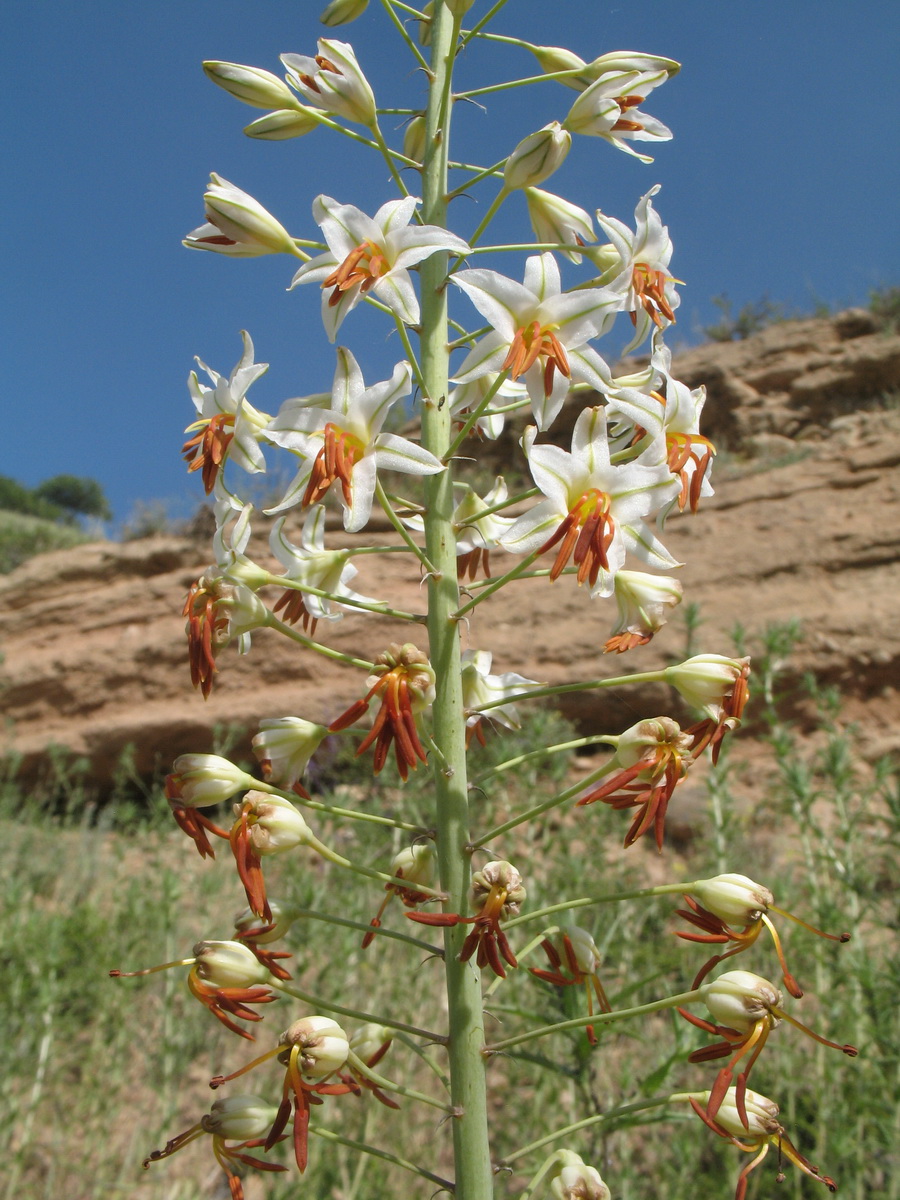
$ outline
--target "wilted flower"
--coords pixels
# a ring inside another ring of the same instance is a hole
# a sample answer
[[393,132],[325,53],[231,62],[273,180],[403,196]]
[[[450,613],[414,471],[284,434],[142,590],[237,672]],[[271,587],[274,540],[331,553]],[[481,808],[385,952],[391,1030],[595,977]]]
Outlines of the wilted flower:
[[239,876],[244,886],[250,908],[261,918],[267,921],[271,920],[272,912],[267,899],[260,857],[293,849],[301,845],[317,845],[316,840],[302,815],[288,800],[256,790],[247,792],[241,804],[235,806],[235,820],[229,836]]
[[621,653],[640,645],[647,644],[666,621],[666,611],[680,603],[683,595],[683,587],[680,581],[657,576],[642,572],[627,571],[623,569],[615,574],[614,593],[618,608],[618,620],[604,646],[604,653]]
[[[595,996],[601,1013],[608,1013],[612,1010],[597,972],[602,960],[594,938],[586,929],[573,925],[562,926],[553,938],[545,938],[541,944],[550,962],[550,970],[530,968],[531,974],[556,986],[585,986],[588,1014],[593,1016]],[[590,1045],[597,1045],[597,1038],[592,1025],[587,1025],[586,1033]]]
[[287,790],[296,788],[300,785],[301,793],[306,795],[300,781],[307,768],[309,761],[328,734],[327,727],[297,717],[263,718],[259,724],[259,731],[252,740],[253,751],[259,762],[265,780]]
[[254,955],[273,975],[282,980],[288,980],[292,976],[279,961],[293,956],[288,952],[267,949],[268,944],[278,940],[287,933],[299,915],[299,910],[269,897],[270,920],[261,922],[261,918],[248,906],[234,918],[234,939],[247,946]]
[[322,38],[317,41],[318,54],[314,58],[295,54],[282,54],[281,61],[287,70],[288,82],[297,89],[307,103],[320,107],[326,111],[371,128],[377,123],[374,95],[350,45],[336,40]]
[[393,858],[390,868],[390,875],[404,882],[398,884],[393,882],[385,884],[387,894],[375,916],[370,923],[371,929],[365,935],[362,942],[363,949],[370,945],[375,936],[375,931],[381,927],[383,914],[392,896],[397,895],[406,907],[411,908],[434,896],[431,891],[421,892],[421,886],[431,889],[435,871],[435,851],[433,845],[428,841],[416,843],[403,849]]
[[376,775],[382,770],[392,743],[399,773],[405,782],[409,771],[416,769],[417,761],[427,762],[427,757],[419,739],[415,716],[431,705],[435,695],[435,673],[424,653],[411,643],[400,644],[392,643],[376,660],[373,672],[366,681],[369,689],[365,697],[357,701],[328,727],[333,732],[338,732],[356,723],[368,710],[372,698],[377,695],[381,700],[381,706],[371,729],[357,749],[357,757],[375,744],[373,768]]
[[340,205],[329,196],[319,195],[313,203],[313,218],[320,226],[329,248],[327,252],[311,259],[296,272],[291,287],[304,282],[319,282],[322,287],[322,318],[329,340],[333,342],[344,318],[371,290],[406,325],[417,325],[420,318],[419,304],[408,270],[440,250],[463,255],[470,249],[463,240],[439,226],[409,224],[419,199],[411,196],[387,202],[371,218],[353,205]]
[[166,777],[166,792],[169,799],[176,798],[183,805],[189,807],[201,807],[219,804],[233,797],[236,793],[254,786],[253,778],[223,757],[212,754],[182,754],[174,761],[172,773]]
[[213,685],[218,651],[234,638],[240,639],[242,652],[247,648],[249,631],[268,625],[270,617],[268,609],[248,586],[229,582],[224,575],[214,571],[203,574],[189,589],[182,614],[186,619],[186,631],[188,639],[191,680],[194,687],[199,687],[204,697],[208,697]]
[[689,731],[694,739],[692,753],[695,758],[708,746],[712,746],[712,762],[716,762],[726,733],[739,727],[749,693],[747,682],[750,672],[750,658],[733,659],[713,654],[700,654],[664,670],[664,679],[674,686],[688,703],[706,713],[706,719],[691,727]]
[[[221,1099],[213,1103],[208,1114],[187,1130],[168,1141],[163,1149],[153,1151],[142,1164],[145,1169],[152,1163],[168,1157],[205,1134],[211,1135],[214,1155],[227,1177],[232,1200],[244,1200],[241,1178],[232,1168],[232,1164],[240,1164],[268,1172],[285,1171],[284,1165],[266,1162],[244,1151],[264,1145],[265,1136],[277,1113],[277,1108],[259,1096],[244,1094]],[[238,1143],[228,1146],[229,1141]]]
[[[539,682],[525,678],[519,674],[510,672],[499,675],[491,675],[492,653],[488,651],[467,649],[462,653],[461,666],[463,701],[466,718],[468,744],[474,735],[484,745],[483,723],[485,719],[496,722],[508,729],[515,730],[521,728],[521,721],[512,699],[525,698],[528,690],[542,686]],[[483,705],[491,705],[483,715],[480,710]]]

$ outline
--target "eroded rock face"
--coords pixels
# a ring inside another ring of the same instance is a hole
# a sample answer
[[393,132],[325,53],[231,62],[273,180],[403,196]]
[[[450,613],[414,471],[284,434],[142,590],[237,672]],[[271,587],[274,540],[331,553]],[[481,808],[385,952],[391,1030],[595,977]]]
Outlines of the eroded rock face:
[[[686,599],[700,605],[702,649],[730,653],[732,629],[740,621],[752,645],[765,626],[800,618],[805,634],[792,666],[841,687],[865,718],[865,732],[882,750],[893,745],[900,714],[900,645],[895,598],[900,588],[900,416],[896,409],[857,411],[858,397],[868,400],[900,387],[900,338],[871,332],[868,313],[852,311],[832,320],[790,322],[739,343],[701,347],[675,361],[676,375],[693,386],[706,381],[709,391],[707,431],[714,438],[726,436],[761,452],[740,469],[726,464],[714,474],[715,494],[694,518],[674,517],[666,527],[666,545],[682,560]],[[125,745],[134,745],[139,772],[167,767],[178,753],[211,749],[216,727],[240,726],[245,747],[260,717],[295,715],[327,723],[363,692],[364,677],[266,631],[254,634],[251,655],[242,659],[231,645],[221,652],[216,683],[208,702],[190,687],[181,607],[188,588],[207,563],[209,544],[188,538],[160,537],[130,543],[83,546],[34,558],[0,582],[2,612],[0,699],[6,723],[4,749],[19,753],[24,777],[34,776],[53,744],[88,758],[94,779],[109,781]],[[617,657],[599,653],[614,618],[614,602],[590,601],[571,578],[516,583],[471,616],[464,643],[493,651],[495,672],[514,671],[550,683],[651,669],[685,656],[683,625],[677,616],[650,645]],[[568,696],[565,710],[588,730],[618,729],[673,708],[668,688],[657,686]],[[339,623],[319,625],[318,635],[327,644],[371,661],[390,641],[426,641],[422,628],[348,613]],[[358,590],[416,613],[423,603],[417,570],[401,555],[390,555],[381,562],[361,558]]]

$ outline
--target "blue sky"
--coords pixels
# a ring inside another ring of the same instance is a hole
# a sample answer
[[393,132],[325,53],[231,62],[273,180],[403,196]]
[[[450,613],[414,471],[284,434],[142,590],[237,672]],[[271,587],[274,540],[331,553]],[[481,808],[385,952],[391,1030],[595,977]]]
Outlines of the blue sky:
[[[236,261],[184,250],[179,239],[202,220],[202,193],[211,169],[257,196],[299,237],[316,237],[309,206],[320,191],[371,211],[393,195],[381,161],[325,130],[284,144],[250,141],[240,130],[258,114],[210,84],[199,65],[207,57],[278,69],[279,52],[314,53],[322,0],[81,0],[9,0],[5,13],[6,184],[0,196],[6,245],[4,278],[7,379],[0,472],[32,485],[61,471],[92,476],[101,481],[121,522],[137,501],[164,500],[174,513],[189,513],[203,497],[197,480],[187,480],[178,453],[192,411],[185,384],[195,354],[226,374],[239,356],[241,328],[253,333],[258,359],[273,364],[250,398],[272,413],[283,399],[328,388],[335,360],[319,324],[315,287],[286,292],[294,267],[283,257]],[[630,159],[598,139],[579,138],[562,170],[546,185],[591,211],[597,207],[630,223],[637,198],[656,182],[663,186],[655,203],[675,242],[674,272],[685,284],[672,344],[699,341],[701,328],[718,317],[710,298],[725,291],[737,307],[766,295],[793,311],[863,302],[871,288],[900,283],[900,241],[897,231],[900,15],[895,0],[758,0],[740,4],[709,0],[634,0],[614,5],[588,0],[511,0],[491,28],[539,43],[568,46],[586,59],[623,47],[675,57],[684,69],[643,106],[673,129],[675,140],[659,145],[651,166]],[[576,93],[548,83],[488,99],[488,111],[460,104],[454,119],[458,155],[488,164],[537,127],[564,116]],[[330,34],[351,41],[382,105],[415,104],[422,93],[408,54],[374,0],[364,18]],[[385,377],[401,351],[378,323],[357,309],[340,332],[371,381]],[[470,51],[457,85],[473,87],[534,72],[529,54]],[[513,202],[499,232],[520,239],[527,234],[523,205]],[[455,210],[454,229],[465,237],[477,221],[478,205],[462,199]],[[521,262],[509,258],[503,269],[521,278]],[[488,0],[476,0],[472,15],[486,12]]]

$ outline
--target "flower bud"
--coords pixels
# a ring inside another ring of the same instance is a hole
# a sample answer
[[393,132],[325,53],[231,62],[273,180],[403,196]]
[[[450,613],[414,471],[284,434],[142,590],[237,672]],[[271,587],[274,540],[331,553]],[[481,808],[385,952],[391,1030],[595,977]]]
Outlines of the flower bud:
[[565,71],[579,71],[579,74],[560,79],[558,82],[577,91],[584,91],[596,78],[590,71],[586,62],[577,55],[565,48],[545,46],[531,46],[530,48],[545,74],[554,74]]
[[522,140],[509,156],[504,169],[504,182],[507,189],[519,189],[537,185],[554,173],[567,156],[571,145],[571,136],[558,121],[554,121]]
[[445,6],[454,16],[463,16],[472,6],[475,0],[445,0]]
[[613,51],[600,56],[587,65],[594,81],[605,74],[626,72],[657,73],[664,72],[667,78],[671,78],[681,70],[681,64],[669,58],[630,51]]
[[323,25],[332,27],[352,22],[365,12],[368,5],[369,0],[331,0],[320,16],[320,20]]
[[784,996],[776,986],[766,979],[750,972],[741,970],[734,970],[725,973],[700,988],[705,1004],[716,1023],[739,1032],[749,1032],[755,1024],[781,1006]]
[[556,1177],[551,1182],[550,1191],[555,1200],[610,1200],[610,1191],[595,1168],[584,1163],[580,1156],[569,1151],[558,1151],[557,1155],[560,1163]]
[[289,234],[273,215],[251,196],[216,174],[212,172],[208,191],[204,194],[205,212],[208,221],[227,237],[236,242],[258,248],[256,253],[295,253],[294,243]]
[[406,126],[403,142],[403,152],[406,157],[418,163],[423,161],[425,149],[426,127],[425,117],[420,114],[413,117]]
[[282,79],[265,70],[240,64],[217,61],[207,61],[202,64],[204,72],[216,84],[240,100],[254,107],[266,109],[291,109],[299,107],[297,99]]
[[[736,1087],[729,1087],[716,1114],[715,1121],[731,1135],[742,1139],[753,1138],[762,1138],[782,1132],[782,1128],[777,1119],[779,1112],[779,1106],[766,1097],[750,1089],[746,1089],[744,1100],[749,1129],[743,1123],[736,1104]],[[707,1092],[700,1103],[704,1103],[708,1098]]]
[[287,140],[306,135],[320,125],[317,115],[321,110],[298,105],[296,109],[280,109],[252,122],[243,129],[245,135],[260,140]]
[[251,939],[253,943],[262,945],[278,940],[286,934],[297,919],[297,910],[269,897],[268,901],[272,916],[270,921],[262,921],[260,917],[248,907],[235,916],[233,923],[236,936],[246,936],[257,929],[272,925],[272,929]]
[[252,788],[255,782],[252,777],[221,756],[210,754],[186,754],[178,756],[173,765],[173,771],[167,778],[167,792],[189,807],[206,807],[226,801],[240,791]]
[[377,120],[374,94],[358,63],[351,45],[336,40],[323,38],[317,41],[318,53],[315,58],[293,54],[283,54],[280,59],[288,72],[288,80],[300,93],[307,103],[318,106],[329,112],[372,128]]
[[311,758],[329,732],[326,727],[300,718],[282,717],[261,720],[259,724],[260,731],[252,740],[253,751],[260,764],[263,776],[268,781],[289,790],[303,775]]
[[345,1064],[349,1050],[349,1043],[346,1033],[333,1019],[321,1016],[312,1016],[294,1022],[280,1037],[279,1044],[288,1048],[299,1047],[301,1072],[310,1079],[322,1079],[338,1070]]
[[723,714],[723,705],[749,667],[750,657],[735,659],[713,654],[702,654],[665,669],[664,679],[676,688],[687,703],[694,707],[704,710],[711,719],[718,720]]
[[469,896],[471,908],[477,912],[483,909],[492,892],[501,891],[507,893],[500,912],[501,919],[508,919],[518,914],[527,894],[519,871],[506,860],[496,860],[486,864],[483,869],[474,873],[472,877]]
[[270,974],[248,947],[237,941],[201,941],[194,946],[193,953],[196,961],[193,969],[201,980],[215,988],[245,988],[271,982]]
[[599,967],[602,960],[599,950],[593,937],[588,931],[575,925],[560,926],[560,933],[568,937],[575,959],[578,970],[584,974],[594,974]]
[[259,1096],[245,1093],[220,1099],[213,1103],[208,1114],[202,1118],[200,1124],[204,1131],[222,1139],[244,1142],[265,1137],[274,1122],[278,1109]]
[[[525,196],[532,228],[539,243],[556,243],[573,246],[583,246],[585,242],[595,241],[591,216],[584,210],[561,197],[539,189],[530,187],[525,189]],[[576,263],[581,261],[581,254],[576,251],[565,251],[566,257]]]
[[349,1048],[363,1063],[368,1064],[392,1039],[392,1032],[378,1023],[371,1022],[365,1024],[355,1031],[350,1039]]
[[236,812],[246,811],[249,818],[249,842],[259,856],[278,853],[309,843],[313,836],[301,813],[287,800],[258,791],[249,791],[244,798],[243,806],[236,806]]
[[419,21],[418,28],[418,40],[421,46],[426,47],[430,46],[431,42],[434,5],[432,0],[428,0],[428,3],[423,6],[421,10],[424,15],[422,20]]
[[706,910],[727,924],[734,925],[749,925],[756,921],[774,902],[774,897],[769,889],[741,874],[727,873],[709,879],[696,881],[691,887],[691,893]]

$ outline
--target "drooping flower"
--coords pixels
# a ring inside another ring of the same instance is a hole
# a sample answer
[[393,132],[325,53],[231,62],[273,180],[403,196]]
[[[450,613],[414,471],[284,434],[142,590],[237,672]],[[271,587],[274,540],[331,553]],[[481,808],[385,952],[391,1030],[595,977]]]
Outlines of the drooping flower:
[[638,107],[650,92],[670,77],[667,69],[634,70],[626,68],[604,70],[576,99],[563,123],[563,128],[572,133],[604,138],[617,148],[647,163],[652,162],[652,157],[637,153],[626,140],[655,141],[670,140],[673,134],[662,122],[643,112]]
[[[573,925],[565,925],[560,928],[559,933],[552,938],[545,938],[541,944],[549,960],[551,969],[530,968],[531,974],[558,987],[567,986],[583,986],[586,994],[588,1015],[593,1015],[595,996],[600,1013],[608,1013],[612,1010],[597,972],[602,960],[594,938],[586,929]],[[592,1025],[587,1025],[586,1033],[590,1045],[596,1045],[598,1040]]]
[[252,738],[252,747],[266,781],[286,790],[299,790],[298,794],[306,795],[305,790],[300,782],[311,758],[328,734],[328,729],[324,726],[296,717],[264,718],[259,723],[259,732]]
[[688,703],[704,711],[707,718],[690,728],[689,732],[693,738],[693,757],[697,757],[708,746],[712,746],[712,761],[716,764],[725,734],[739,727],[749,693],[747,681],[750,674],[750,657],[733,659],[713,654],[701,654],[665,669],[664,678],[674,686]]
[[[296,545],[287,538],[284,529],[285,517],[276,522],[269,539],[270,547],[285,569],[283,578],[292,582],[273,606],[273,611],[291,625],[300,620],[304,630],[312,637],[318,620],[335,621],[340,620],[346,607],[340,603],[340,598],[375,604],[375,600],[357,593],[349,585],[359,572],[352,563],[349,549],[326,551],[324,542],[325,506],[314,503],[309,509],[302,528],[300,544]],[[309,588],[329,593],[326,597],[315,595]]]
[[[501,546],[502,539],[514,523],[515,518],[508,518],[487,510],[498,504],[503,504],[508,494],[504,479],[498,476],[492,489],[482,498],[468,485],[459,481],[454,481],[454,489],[463,496],[453,512],[452,523],[456,536],[457,572],[460,580],[467,578],[474,580],[482,571],[486,577],[490,578],[490,553]],[[423,515],[417,513],[402,519],[408,528],[422,532],[425,527]]]
[[697,988],[716,965],[752,946],[765,926],[771,935],[782,971],[784,985],[793,997],[800,999],[804,993],[787,966],[779,935],[767,913],[774,912],[829,940],[843,943],[850,940],[850,933],[830,934],[816,928],[789,912],[774,905],[774,897],[769,889],[741,874],[728,873],[697,881],[691,885],[691,894],[685,894],[687,909],[678,910],[677,914],[702,932],[677,931],[676,936],[688,941],[711,945],[732,945],[725,953],[713,955],[697,973],[691,988]]
[[634,233],[622,222],[597,210],[597,223],[609,238],[617,256],[600,277],[600,283],[619,293],[623,310],[631,315],[635,335],[624,349],[624,355],[641,344],[653,328],[662,329],[675,322],[675,310],[682,301],[675,289],[676,280],[669,269],[672,253],[672,241],[651,200],[659,190],[658,184],[638,200],[634,213]]
[[618,296],[606,288],[587,288],[565,293],[561,290],[559,267],[551,252],[527,258],[523,284],[485,268],[460,271],[451,276],[451,281],[463,290],[494,330],[476,343],[454,375],[456,384],[466,384],[490,372],[507,371],[512,380],[523,378],[539,428],[546,429],[557,416],[572,382],[580,382],[601,391],[612,382],[607,363],[586,343],[605,332],[615,318]]
[[188,387],[199,418],[184,431],[195,435],[183,444],[182,451],[190,472],[201,470],[204,487],[207,494],[213,491],[218,474],[227,456],[245,471],[256,473],[266,469],[260,442],[271,416],[256,409],[245,398],[250,386],[269,369],[267,363],[254,363],[254,347],[250,335],[242,330],[243,353],[227,379],[196,358],[197,363],[212,381],[212,388],[202,383],[193,370],[188,377]]
[[433,892],[424,893],[420,889],[421,885],[431,888],[435,870],[435,849],[429,841],[413,843],[395,855],[390,866],[390,875],[404,882],[400,884],[391,882],[385,885],[386,895],[362,941],[362,949],[367,948],[375,938],[377,930],[381,927],[383,914],[392,896],[396,894],[407,908],[412,908],[428,899],[433,899]]
[[714,1119],[734,1079],[734,1070],[744,1057],[746,1062],[737,1077],[734,1094],[737,1111],[745,1130],[750,1130],[745,1101],[749,1075],[770,1034],[783,1019],[819,1043],[854,1057],[859,1053],[854,1046],[837,1044],[815,1033],[782,1008],[783,997],[779,989],[765,978],[746,971],[737,970],[724,973],[699,989],[714,1022],[704,1021],[680,1006],[678,1012],[692,1024],[724,1040],[692,1052],[688,1060],[693,1063],[711,1061],[731,1056],[728,1064],[719,1071],[707,1103],[706,1114]]
[[627,72],[632,71],[658,73],[661,69],[670,78],[680,71],[680,64],[672,59],[630,51],[613,51],[602,55],[588,63],[570,50],[558,47],[529,45],[528,49],[535,55],[543,71],[548,74],[563,72],[574,73],[558,80],[561,84],[581,93],[602,76],[615,72]]
[[[467,649],[462,653],[461,668],[464,710],[466,715],[467,745],[475,737],[484,745],[483,725],[485,720],[494,721],[511,731],[521,729],[521,722],[513,700],[526,697],[528,690],[543,686],[538,682],[512,672],[496,675],[489,674],[492,663],[492,653],[488,651]],[[487,704],[491,705],[484,713],[480,709]]]
[[297,246],[287,231],[267,209],[254,198],[217,174],[211,173],[208,189],[204,195],[205,213],[208,223],[191,231],[182,243],[189,248],[207,250],[239,257],[256,256],[275,253],[298,254]]
[[599,776],[606,781],[592,787],[577,801],[579,807],[601,801],[616,809],[634,808],[638,810],[623,842],[626,849],[652,828],[658,849],[662,849],[668,804],[677,785],[686,775],[691,762],[691,739],[674,720],[666,717],[640,721],[619,736],[614,754]]
[[706,1114],[709,1092],[696,1093],[682,1097],[688,1099],[695,1112],[711,1130],[743,1151],[754,1154],[753,1158],[742,1170],[739,1177],[734,1200],[745,1200],[749,1174],[763,1161],[771,1145],[808,1176],[825,1184],[831,1193],[837,1192],[837,1186],[831,1178],[823,1174],[799,1152],[788,1138],[778,1119],[779,1106],[763,1095],[747,1089],[744,1099],[744,1107],[749,1125],[748,1129],[738,1109],[735,1089],[729,1089],[719,1108],[715,1120]]
[[243,1200],[244,1194],[241,1179],[233,1165],[238,1164],[269,1172],[287,1171],[285,1165],[267,1162],[245,1151],[263,1146],[268,1131],[277,1113],[277,1108],[258,1095],[243,1094],[217,1100],[212,1105],[208,1114],[184,1132],[169,1140],[163,1149],[153,1151],[142,1164],[145,1169],[152,1163],[168,1157],[202,1136],[210,1135],[216,1160],[226,1175],[232,1200]]
[[249,907],[259,917],[265,921],[272,920],[272,911],[268,901],[261,865],[262,857],[283,852],[304,845],[320,846],[301,813],[286,799],[256,790],[246,792],[241,804],[235,806],[235,819],[229,837],[239,877],[244,887]]
[[411,643],[400,644],[392,643],[375,661],[373,672],[366,681],[368,692],[328,726],[332,732],[338,732],[356,723],[367,712],[373,697],[380,696],[381,706],[370,731],[357,749],[357,757],[374,745],[374,773],[378,774],[383,768],[392,744],[399,773],[405,782],[410,770],[416,769],[418,761],[428,761],[419,737],[415,716],[430,706],[435,696],[435,673],[424,653]]
[[248,906],[233,918],[234,939],[247,947],[271,974],[283,981],[292,977],[280,961],[293,956],[288,952],[269,949],[269,944],[279,939],[287,933],[300,914],[298,909],[268,897],[271,919],[265,922]]
[[268,429],[269,440],[301,456],[301,468],[284,498],[267,512],[279,512],[300,502],[302,508],[320,502],[336,483],[344,512],[344,528],[354,533],[365,527],[371,513],[378,468],[418,475],[436,474],[445,469],[439,459],[416,443],[393,433],[380,432],[391,407],[411,391],[411,366],[405,361],[396,364],[391,379],[366,387],[357,361],[349,350],[339,346],[332,395],[288,400]]
[[287,80],[300,94],[307,103],[372,129],[377,123],[375,100],[371,87],[361,69],[351,45],[337,40],[322,38],[317,41],[318,55],[311,57],[291,53],[280,55],[281,61],[287,70]]
[[342,205],[326,195],[319,195],[313,203],[313,217],[322,230],[329,250],[303,264],[294,276],[291,287],[304,282],[319,282],[322,287],[322,318],[329,340],[333,342],[344,318],[371,291],[406,325],[416,326],[420,318],[419,304],[408,270],[440,250],[466,255],[470,247],[463,240],[439,226],[409,224],[419,199],[409,196],[385,203],[371,218],[353,205]]
[[615,577],[614,592],[618,608],[618,620],[603,648],[605,653],[622,653],[637,646],[647,644],[666,621],[666,611],[680,603],[683,595],[683,587],[679,580],[665,578],[642,572],[620,570]]
[[612,595],[616,577],[629,552],[648,564],[664,570],[679,566],[645,522],[674,495],[678,487],[661,457],[661,445],[653,444],[631,461],[621,464],[611,463],[604,408],[584,408],[573,429],[571,454],[552,444],[535,446],[535,427],[527,428],[522,444],[535,482],[547,498],[519,517],[503,540],[504,548],[516,554],[540,554],[559,546],[549,578],[557,579],[571,558],[578,569],[578,584],[589,583],[591,597]]

